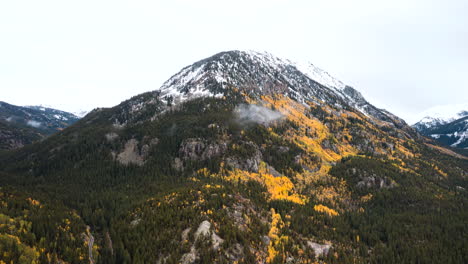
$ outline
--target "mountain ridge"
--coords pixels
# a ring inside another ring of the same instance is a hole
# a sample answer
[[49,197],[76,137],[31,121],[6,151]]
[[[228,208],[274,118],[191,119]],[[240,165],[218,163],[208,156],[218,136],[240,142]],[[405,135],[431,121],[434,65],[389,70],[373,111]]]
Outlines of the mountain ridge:
[[76,122],[79,118],[71,113],[51,108],[40,106],[17,106],[0,101],[0,122],[2,127],[0,131],[0,143],[3,149],[13,149],[18,148],[44,138],[63,129]]
[[414,128],[424,135],[431,138],[444,145],[460,149],[464,149],[468,148],[468,105],[458,105],[454,106],[445,106],[432,108],[424,113],[425,117],[413,125]]
[[[468,160],[427,144],[415,131],[390,113],[371,106],[354,88],[348,88],[347,95],[314,81],[289,63],[280,63],[273,58],[258,58],[242,52],[226,52],[186,67],[169,79],[161,89],[137,95],[111,108],[97,108],[71,126],[43,140],[15,151],[0,154],[0,212],[8,223],[0,232],[0,247],[17,248],[27,246],[32,254],[22,254],[41,263],[120,263],[321,263],[440,263],[462,263],[467,260],[466,237]],[[19,259],[18,255],[7,256],[7,263]],[[33,228],[19,229],[21,222]],[[361,111],[352,105],[363,106]]]
[[[302,64],[279,58],[267,52],[243,51],[235,50],[219,53],[188,66],[184,67],[181,71],[170,78],[157,90],[161,91],[162,95],[177,101],[181,101],[200,96],[222,96],[221,89],[229,85],[241,88],[247,88],[250,84],[257,87],[264,92],[272,89],[276,94],[286,94],[300,102],[311,100],[317,102],[321,99],[325,103],[350,105],[363,113],[387,122],[391,122],[400,126],[407,125],[404,121],[387,111],[379,109],[371,104],[355,89],[334,78],[325,71],[310,64]],[[236,75],[248,76],[244,78],[240,78]],[[253,74],[261,76],[251,76]],[[192,92],[189,88],[191,85]]]

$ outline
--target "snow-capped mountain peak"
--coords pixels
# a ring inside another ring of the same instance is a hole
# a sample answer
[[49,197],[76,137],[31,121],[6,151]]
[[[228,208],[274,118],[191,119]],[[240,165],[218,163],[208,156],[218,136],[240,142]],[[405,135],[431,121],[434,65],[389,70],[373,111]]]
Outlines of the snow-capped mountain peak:
[[210,57],[199,61],[182,69],[179,73],[175,74],[158,89],[163,100],[169,104],[177,104],[181,102],[199,97],[220,97],[225,96],[226,90],[234,87],[246,90],[251,95],[282,94],[305,104],[309,101],[321,104],[325,103],[338,107],[350,106],[368,116],[399,125],[403,125],[404,121],[383,110],[379,109],[368,103],[358,91],[333,77],[325,71],[309,63],[294,62],[287,59],[279,58],[268,52],[246,51],[232,51],[222,52]]
[[420,121],[414,124],[413,127],[417,129],[422,134],[428,136],[446,145],[459,148],[468,148],[468,104],[455,104],[451,105],[437,106],[422,112]]
[[[295,62],[290,60],[277,57],[270,53],[248,50],[250,51],[234,51],[219,53],[210,58],[198,62],[183,69],[164,83],[160,89],[163,96],[173,96],[183,101],[189,98],[203,96],[218,96],[220,95],[207,90],[204,81],[209,78],[213,79],[224,87],[227,84],[231,81],[233,76],[229,73],[240,69],[242,63],[251,63],[254,71],[260,68],[265,68],[270,70],[275,73],[282,73],[288,68],[293,67],[312,80],[328,88],[338,91],[340,96],[343,96],[342,92],[347,86],[329,74],[325,71],[315,66],[311,63]],[[193,87],[189,90],[183,88],[189,85]]]
[[422,125],[428,128],[435,125],[445,124],[454,121],[463,117],[468,116],[468,104],[454,104],[452,105],[446,105],[436,106],[426,110],[422,112],[419,116],[420,116],[419,121],[414,126]]

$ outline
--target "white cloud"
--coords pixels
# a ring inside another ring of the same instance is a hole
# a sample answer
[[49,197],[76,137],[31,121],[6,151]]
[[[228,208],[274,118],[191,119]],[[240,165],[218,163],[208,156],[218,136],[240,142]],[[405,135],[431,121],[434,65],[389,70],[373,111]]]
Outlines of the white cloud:
[[278,120],[283,119],[284,115],[278,111],[273,110],[262,106],[249,104],[250,105],[242,104],[233,109],[238,121],[242,124],[247,124],[256,123],[264,125],[268,125]]
[[28,120],[27,122],[27,126],[28,125],[32,127],[38,128],[41,127],[41,122],[40,122],[33,120]]

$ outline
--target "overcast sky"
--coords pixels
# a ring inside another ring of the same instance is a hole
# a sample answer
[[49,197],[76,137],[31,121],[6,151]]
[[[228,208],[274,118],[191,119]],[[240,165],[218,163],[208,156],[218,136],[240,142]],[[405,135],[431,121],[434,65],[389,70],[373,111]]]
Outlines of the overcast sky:
[[309,61],[362,92],[369,101],[379,107],[387,109],[413,123],[418,113],[433,106],[468,102],[468,0],[393,0],[389,1],[357,0],[255,1],[203,1],[199,0],[175,1],[96,1],[36,1],[0,1],[0,100],[19,105],[47,105],[70,111],[89,110],[95,107],[112,106],[134,95],[159,88],[162,83],[185,66],[221,51],[236,49],[251,49],[270,52],[276,55],[294,60]]

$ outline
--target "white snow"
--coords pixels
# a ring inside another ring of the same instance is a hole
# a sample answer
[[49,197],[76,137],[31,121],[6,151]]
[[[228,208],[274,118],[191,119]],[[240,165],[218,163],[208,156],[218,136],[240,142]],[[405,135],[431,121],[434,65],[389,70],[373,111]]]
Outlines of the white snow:
[[468,130],[464,131],[459,134],[457,133],[456,137],[457,136],[459,136],[459,138],[456,142],[451,145],[453,147],[457,147],[458,145],[466,140],[468,140]]
[[90,111],[89,110],[85,110],[81,109],[75,112],[72,112],[72,114],[80,118],[82,118],[87,115]]
[[[296,62],[275,56],[270,53],[248,50],[244,51],[239,51],[241,55],[239,63],[235,60],[226,68],[225,64],[218,62],[216,71],[213,65],[210,65],[210,70],[204,70],[208,67],[206,63],[200,63],[185,67],[185,68],[165,82],[159,89],[161,92],[161,98],[165,98],[172,97],[174,105],[186,100],[201,97],[222,97],[222,94],[214,94],[205,87],[204,82],[208,77],[213,78],[224,87],[230,81],[226,75],[237,70],[240,66],[239,64],[251,59],[254,63],[253,67],[260,68],[264,67],[279,72],[283,72],[290,67],[294,67],[300,72],[310,79],[334,91],[336,95],[346,100],[359,111],[368,116],[365,105],[362,101],[358,104],[358,100],[343,92],[346,86],[344,83],[333,77],[327,72],[317,67],[311,63],[303,62]],[[308,100],[319,101],[324,99],[297,92],[288,87],[289,91],[296,94],[295,99],[300,102],[304,102]],[[297,83],[298,80],[291,79],[287,73],[282,76],[292,84]],[[183,90],[190,87],[188,92]],[[227,55],[223,54],[220,59]],[[273,80],[276,76],[271,76]]]
[[61,115],[56,114],[52,116],[55,116],[53,117],[59,120],[65,120],[65,121],[69,119],[67,118],[66,117]]
[[[174,98],[174,102],[178,103],[189,99],[201,97],[222,97],[222,94],[212,94],[209,90],[205,89],[204,85],[199,81],[203,76],[204,72],[202,71],[205,65],[204,64],[194,68],[191,66],[185,68],[180,72],[172,77],[163,84],[159,90],[161,90],[161,96],[163,97],[170,96]],[[186,93],[181,91],[188,83],[194,85],[194,89],[192,89]],[[221,76],[216,76],[218,81],[225,81],[225,79]]]
[[311,79],[321,84],[326,87],[341,91],[342,90],[347,86],[339,80],[333,77],[327,72],[315,66],[311,63],[295,62],[290,63],[293,65],[300,71],[306,75]]
[[339,80],[330,75],[329,73],[317,67],[313,64],[309,62],[292,61],[292,60],[277,57],[267,52],[261,52],[249,50],[244,52],[248,53],[252,58],[259,60],[268,65],[278,70],[281,66],[291,65],[311,79],[329,88],[341,91],[347,86]]
[[462,114],[463,110],[468,112],[468,103],[464,104],[441,105],[430,108],[426,110],[419,114],[416,120],[420,120],[417,122],[428,127],[438,123],[441,124],[445,124],[466,116]]

